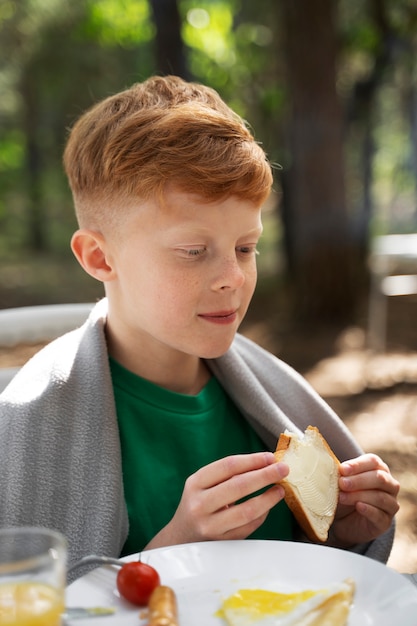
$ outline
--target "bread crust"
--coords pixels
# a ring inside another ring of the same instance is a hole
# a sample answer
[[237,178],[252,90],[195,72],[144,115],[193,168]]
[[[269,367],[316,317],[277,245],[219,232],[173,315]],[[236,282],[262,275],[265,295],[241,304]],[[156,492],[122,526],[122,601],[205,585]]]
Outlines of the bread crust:
[[[325,535],[317,533],[315,528],[311,524],[309,519],[298,496],[294,490],[290,482],[284,478],[279,484],[283,487],[285,494],[285,501],[292,512],[298,523],[310,540],[314,542],[324,543],[328,537],[328,529]],[[294,435],[282,433],[279,438],[274,456],[275,455],[276,462],[285,462],[285,456],[292,442]],[[306,430],[306,434],[309,431],[315,431],[315,435],[319,437],[322,443],[339,471],[340,462],[320,432],[318,428],[310,425]],[[333,512],[333,516],[329,520],[328,528],[335,519],[336,507]],[[339,490],[337,485],[337,494]]]

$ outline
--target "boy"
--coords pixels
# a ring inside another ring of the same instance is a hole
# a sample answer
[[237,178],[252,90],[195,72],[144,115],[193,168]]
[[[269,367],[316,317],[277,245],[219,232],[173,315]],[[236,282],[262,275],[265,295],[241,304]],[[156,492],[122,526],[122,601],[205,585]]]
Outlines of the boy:
[[274,463],[273,453],[279,434],[286,428],[304,430],[308,424],[317,425],[341,461],[340,500],[328,543],[386,561],[391,548],[399,487],[382,460],[361,450],[333,412],[292,369],[237,333],[253,294],[256,281],[256,246],[262,231],[261,207],[271,191],[272,179],[269,162],[243,122],[211,89],[173,77],[155,77],[101,102],[85,113],[73,127],[63,160],[74,198],[79,227],[72,239],[72,250],[85,271],[105,285],[106,298],[97,304],[85,326],[49,344],[22,369],[0,398],[0,525],[42,525],[60,529],[69,539],[70,563],[87,554],[119,555],[162,546],[205,540],[256,538],[300,539],[300,534],[283,500],[283,489],[277,484],[288,472],[287,465]]

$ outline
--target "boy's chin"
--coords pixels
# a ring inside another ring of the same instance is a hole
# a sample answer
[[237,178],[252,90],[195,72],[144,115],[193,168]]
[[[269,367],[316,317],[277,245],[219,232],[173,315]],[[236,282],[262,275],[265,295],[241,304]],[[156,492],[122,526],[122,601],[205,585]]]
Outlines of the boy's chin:
[[219,358],[225,355],[231,346],[233,341],[233,339],[227,343],[224,343],[220,346],[209,346],[206,350],[202,350],[200,354],[200,358],[207,360]]

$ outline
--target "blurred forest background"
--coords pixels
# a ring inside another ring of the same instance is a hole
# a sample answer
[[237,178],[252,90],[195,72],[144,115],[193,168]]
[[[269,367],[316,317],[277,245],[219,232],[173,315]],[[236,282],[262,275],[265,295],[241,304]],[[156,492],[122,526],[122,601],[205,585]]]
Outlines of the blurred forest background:
[[260,249],[258,290],[243,330],[304,373],[344,418],[366,448],[380,452],[403,483],[401,533],[393,565],[417,572],[417,369],[416,296],[396,298],[389,301],[386,353],[374,356],[367,348],[369,288],[369,252],[377,235],[417,232],[417,0],[27,0],[0,0],[0,308],[32,304],[89,301],[102,296],[102,286],[84,274],[73,258],[68,243],[76,226],[69,189],[62,170],[62,155],[68,129],[81,112],[100,99],[155,74],[175,74],[210,85],[249,122],[274,165],[275,191],[264,212],[265,232]]
[[[154,73],[172,73],[212,85],[251,125],[275,165],[276,190],[266,217],[265,255],[261,255],[260,269],[275,273],[286,287],[298,319],[338,322],[355,321],[368,287],[367,256],[371,237],[379,233],[416,231],[417,157],[417,2],[413,0],[262,0],[82,0],[0,0],[0,260],[2,265],[0,306],[9,306],[30,291],[32,299],[55,301],[83,297],[78,271],[73,283],[68,240],[75,227],[71,200],[60,162],[68,128],[87,106]],[[52,283],[52,265],[63,267],[58,284]],[[30,283],[45,280],[32,290]]]

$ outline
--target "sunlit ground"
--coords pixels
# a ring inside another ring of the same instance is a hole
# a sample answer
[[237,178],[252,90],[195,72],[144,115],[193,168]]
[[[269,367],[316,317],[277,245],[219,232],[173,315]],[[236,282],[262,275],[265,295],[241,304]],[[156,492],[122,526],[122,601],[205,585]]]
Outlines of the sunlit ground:
[[397,517],[397,532],[389,565],[400,572],[417,572],[417,353],[393,353],[385,355],[372,356],[361,350],[348,351],[321,361],[305,375],[309,381],[339,414],[365,451],[377,452],[388,464],[393,474],[401,484],[399,513]]

